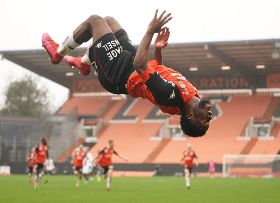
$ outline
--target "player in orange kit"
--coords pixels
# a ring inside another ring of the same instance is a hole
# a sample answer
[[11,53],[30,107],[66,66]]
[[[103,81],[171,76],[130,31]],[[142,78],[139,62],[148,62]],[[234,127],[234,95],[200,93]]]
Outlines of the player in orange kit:
[[[33,167],[35,166],[36,162],[35,163],[36,156],[35,147],[33,147],[32,146],[31,151],[28,157],[26,157],[26,159],[28,162],[28,169],[29,167],[28,176],[28,182],[30,185],[31,181],[31,177],[33,173]],[[34,183],[35,181],[35,176],[34,178]]]
[[46,160],[46,157],[48,160],[48,149],[47,142],[46,138],[43,137],[40,139],[41,143],[40,145],[36,146],[36,159],[35,161],[36,163],[34,167],[34,171],[36,175],[35,174],[35,179],[36,181],[34,186],[36,190],[37,188],[38,190],[38,184],[39,176],[43,176],[42,175],[41,173],[44,167],[44,164]]
[[102,155],[100,163],[100,165],[103,169],[104,178],[107,179],[107,191],[111,190],[110,189],[110,185],[112,180],[113,167],[114,168],[112,160],[112,155],[114,154],[118,155],[118,156],[126,161],[128,161],[129,160],[120,154],[115,151],[114,147],[114,143],[115,144],[113,140],[111,140],[109,141],[109,145],[108,147],[104,147],[94,158],[95,159],[100,155]]
[[[205,99],[201,99],[197,90],[182,74],[174,70],[163,65],[161,50],[167,46],[170,32],[168,28],[163,26],[172,19],[171,13],[165,14],[165,11],[158,15],[158,9],[155,14],[149,25],[145,34],[140,44],[137,49],[133,46],[126,32],[120,24],[113,17],[107,17],[103,18],[97,15],[92,15],[78,26],[66,39],[62,44],[58,44],[52,40],[48,33],[44,33],[42,37],[42,45],[48,53],[51,63],[56,64],[60,63],[64,59],[71,66],[77,66],[82,75],[88,75],[92,67],[97,74],[100,84],[108,91],[114,94],[128,94],[135,98],[140,97],[145,98],[160,108],[162,112],[174,115],[181,115],[180,125],[185,134],[192,137],[199,137],[204,135],[209,127],[209,123],[212,118],[211,106],[209,101]],[[84,56],[75,58],[67,55],[74,49],[92,38],[93,43],[86,52]],[[154,33],[158,33],[155,43],[153,60],[148,63],[149,49]]]
[[182,161],[184,169],[186,184],[186,185],[189,190],[190,186],[190,177],[192,172],[193,166],[193,159],[196,158],[196,166],[198,166],[198,158],[195,152],[191,150],[191,143],[188,143],[187,146],[187,151],[186,149],[183,153],[183,157],[181,161]]
[[74,152],[72,159],[71,164],[74,164],[74,175],[78,176],[78,178],[76,184],[77,188],[79,185],[82,177],[83,171],[82,173],[83,165],[83,160],[86,156],[86,154],[83,150],[84,145],[83,147],[82,143],[80,146],[79,144],[79,151]]

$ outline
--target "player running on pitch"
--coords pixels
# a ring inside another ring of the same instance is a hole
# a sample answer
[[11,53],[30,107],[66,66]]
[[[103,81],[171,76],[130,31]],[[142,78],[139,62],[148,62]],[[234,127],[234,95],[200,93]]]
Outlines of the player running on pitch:
[[110,185],[112,180],[113,167],[114,168],[112,160],[112,155],[114,154],[118,155],[118,156],[126,161],[128,161],[129,160],[120,154],[115,151],[114,146],[114,141],[112,140],[109,141],[109,146],[104,148],[100,151],[98,152],[100,153],[95,156],[94,155],[94,160],[99,156],[97,155],[102,155],[101,162],[100,160],[100,165],[103,169],[104,178],[107,179],[107,191],[111,190],[110,189]]
[[82,162],[83,162],[83,165],[82,172],[85,178],[85,184],[89,183],[88,182],[89,176],[92,171],[94,164],[94,162],[92,154],[90,153],[88,148],[85,148],[85,153],[86,155]]
[[189,190],[190,186],[190,177],[192,172],[193,166],[193,159],[196,158],[196,166],[198,166],[198,158],[195,152],[191,150],[192,145],[189,142],[187,145],[187,151],[186,149],[183,153],[183,157],[181,161],[182,161],[184,169],[186,184],[186,185]]
[[[28,162],[28,169],[29,167],[28,176],[28,183],[31,184],[31,177],[33,173],[33,167],[35,166],[36,162],[35,163],[36,156],[35,147],[33,147],[32,146],[31,151],[28,157],[26,157],[26,159]],[[35,178],[34,176],[33,182],[35,183]]]
[[47,142],[46,138],[43,137],[40,139],[41,143],[40,145],[36,146],[36,161],[35,159],[36,165],[34,167],[35,179],[36,181],[34,186],[36,190],[37,188],[38,190],[38,182],[39,178],[42,178],[43,172],[44,164],[46,160],[46,157],[48,160],[48,149]]
[[[156,10],[154,17],[150,23],[146,32],[137,50],[131,44],[126,32],[114,18],[110,17],[103,18],[97,15],[92,15],[85,21],[78,26],[66,39],[63,43],[59,45],[53,41],[47,33],[43,34],[42,39],[42,44],[50,56],[51,63],[58,64],[64,58],[69,65],[78,67],[82,75],[88,75],[93,67],[98,74],[99,83],[108,91],[115,94],[128,94],[135,98],[139,97],[146,98],[159,107],[165,113],[181,115],[181,127],[184,133],[190,136],[195,137],[203,136],[209,128],[209,123],[212,118],[210,109],[211,107],[208,100],[201,100],[195,87],[180,73],[173,70],[162,65],[161,49],[166,47],[168,43],[169,31],[164,25],[172,19],[171,13],[164,15],[165,11],[158,16],[158,10]],[[74,49],[92,38],[94,42],[83,57],[74,58],[66,55]],[[149,49],[154,33],[159,33],[155,41],[154,56],[154,60],[148,62]]]
[[76,151],[73,156],[71,162],[71,164],[74,164],[74,175],[77,176],[77,180],[76,185],[78,187],[82,178],[83,160],[86,156],[86,154],[83,150],[84,145],[83,147],[82,143],[80,146],[79,144],[79,151]]

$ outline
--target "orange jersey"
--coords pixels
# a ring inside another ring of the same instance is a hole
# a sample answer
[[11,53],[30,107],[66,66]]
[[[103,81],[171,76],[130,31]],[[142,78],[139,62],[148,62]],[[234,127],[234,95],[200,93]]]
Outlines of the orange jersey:
[[112,155],[115,154],[117,155],[118,154],[114,149],[110,149],[106,147],[102,149],[99,153],[101,155],[102,155],[100,163],[100,165],[104,167],[109,166],[113,164],[112,161]]
[[34,162],[38,163],[42,163],[41,164],[45,163],[46,159],[46,157],[48,154],[48,146],[44,145],[41,145],[40,143],[40,145],[36,147],[36,161]]
[[82,168],[83,166],[83,162],[82,164],[84,157],[85,159],[86,153],[82,151],[78,151],[74,153],[75,161],[74,166],[77,167]]
[[180,73],[173,70],[162,65],[158,65],[157,61],[153,60],[148,63],[148,68],[141,76],[135,71],[129,78],[127,84],[127,88],[128,92],[131,96],[135,98],[139,97],[146,98],[161,109],[162,112],[171,114],[172,115],[178,114],[181,115],[183,110],[186,106],[192,99],[196,95],[199,99],[199,94],[196,88]]
[[28,164],[28,167],[33,167],[36,163],[36,152],[31,152],[29,156],[30,160],[29,158]]
[[197,158],[197,157],[194,151],[184,151],[183,154],[184,159],[183,162],[183,166],[189,166],[191,169],[193,166],[193,159],[196,158]]

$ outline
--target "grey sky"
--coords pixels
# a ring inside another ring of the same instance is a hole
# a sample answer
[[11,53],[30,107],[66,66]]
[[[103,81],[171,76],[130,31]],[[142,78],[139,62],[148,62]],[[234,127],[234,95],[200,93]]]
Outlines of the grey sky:
[[[170,43],[186,42],[215,41],[250,39],[280,38],[280,27],[278,22],[280,18],[280,0],[236,0],[232,1],[226,0],[176,0],[168,1],[164,0],[158,1],[145,0],[137,1],[126,0],[120,1],[108,0],[104,1],[82,0],[78,1],[70,0],[66,1],[54,0],[43,1],[41,0],[1,0],[0,15],[0,50],[17,50],[36,49],[41,48],[41,37],[44,32],[48,32],[56,42],[61,43],[67,36],[71,32],[83,21],[89,16],[93,14],[97,14],[104,17],[109,15],[117,19],[120,23],[127,31],[134,44],[139,44],[153,15],[156,8],[172,12],[173,19],[168,24],[171,31]],[[0,94],[2,94],[3,90],[6,85],[9,78],[15,79],[20,77],[25,74],[30,72],[3,59],[0,63]],[[40,85],[45,85],[50,89],[54,104],[57,108],[67,98],[68,90],[46,79],[40,78]],[[3,96],[0,95],[0,107],[3,102]]]

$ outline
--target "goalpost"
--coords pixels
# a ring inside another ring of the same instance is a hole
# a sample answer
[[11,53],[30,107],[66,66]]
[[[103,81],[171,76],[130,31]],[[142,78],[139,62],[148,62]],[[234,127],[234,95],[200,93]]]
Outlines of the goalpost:
[[272,154],[270,155],[223,155],[223,177],[276,177],[280,177],[280,154],[276,155]]

